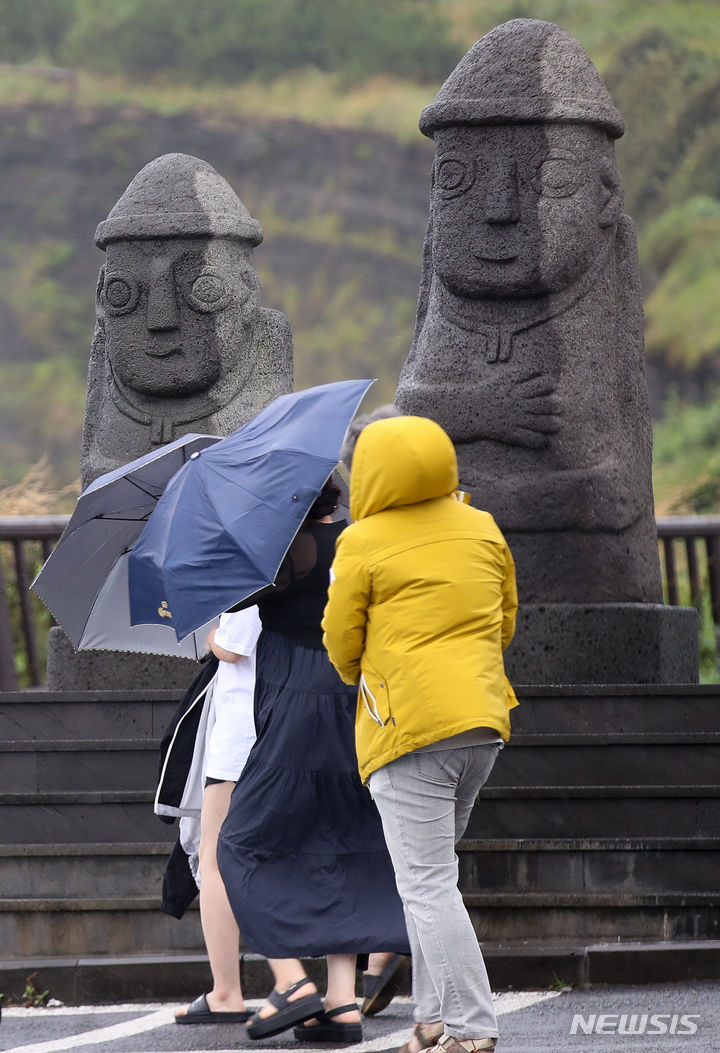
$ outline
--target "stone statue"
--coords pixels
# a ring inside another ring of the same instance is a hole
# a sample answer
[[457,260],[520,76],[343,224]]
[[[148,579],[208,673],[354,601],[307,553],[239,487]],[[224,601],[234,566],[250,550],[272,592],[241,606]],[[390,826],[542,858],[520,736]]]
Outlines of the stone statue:
[[260,306],[260,283],[253,264],[253,248],[263,240],[262,229],[228,184],[209,163],[184,154],[166,154],[147,164],[135,177],[108,216],[97,228],[95,242],[107,255],[97,283],[95,334],[91,351],[82,452],[82,484],[189,431],[226,435],[246,422],[276,396],[292,390],[292,336],[284,314]]
[[577,41],[553,23],[518,18],[493,29],[467,53],[421,116],[419,128],[435,142],[430,212],[414,341],[400,376],[395,402],[403,412],[431,416],[450,433],[458,452],[461,488],[472,492],[473,503],[492,512],[507,537],[516,560],[521,603],[661,603],[662,596],[651,483],[651,428],[644,373],[642,308],[634,225],[622,212],[623,194],[614,156],[614,140],[624,133],[624,124],[593,64]]
[[[96,244],[107,253],[97,284],[95,333],[91,349],[81,462],[82,488],[101,475],[190,431],[225,435],[244,424],[275,397],[293,389],[293,349],[290,328],[284,314],[260,306],[260,282],[253,264],[253,248],[263,240],[262,229],[228,184],[209,163],[184,154],[166,154],[143,167],[95,233]],[[138,653],[76,652],[60,627],[53,627],[48,643],[47,686],[52,690],[185,688],[198,669],[189,659]]]

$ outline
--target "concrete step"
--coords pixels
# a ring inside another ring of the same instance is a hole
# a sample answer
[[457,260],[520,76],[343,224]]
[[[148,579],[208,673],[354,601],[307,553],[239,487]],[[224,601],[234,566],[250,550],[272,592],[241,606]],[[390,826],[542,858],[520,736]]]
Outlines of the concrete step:
[[686,889],[701,893],[715,893],[720,886],[720,841],[715,839],[669,838],[612,839],[462,840],[457,847],[460,867],[460,887],[467,892],[511,890],[515,893],[613,893],[619,897],[633,893],[671,893]]
[[515,687],[520,704],[511,714],[513,733],[541,734],[551,732],[558,734],[658,732],[716,732],[720,726],[720,688],[716,685],[687,685],[614,686],[574,685],[576,686]]
[[[512,712],[513,733],[543,734],[551,731],[557,734],[656,732],[716,732],[720,726],[720,688],[716,685],[672,685],[628,686],[564,685],[543,687],[515,685],[521,705]],[[0,740],[160,738],[179,701],[179,691],[116,691],[52,692],[34,690],[0,693]]]
[[694,893],[627,895],[540,894],[497,894],[467,893],[464,898],[479,940],[550,942],[554,940],[585,941],[669,940],[684,939],[720,939],[720,920],[718,916],[720,893]]
[[177,824],[171,826],[160,821],[153,811],[154,793],[145,791],[100,791],[96,792],[0,794],[3,821],[0,825],[0,844],[66,844],[174,842],[177,836]]
[[583,735],[566,735],[524,736],[521,732],[500,752],[487,786],[574,786],[601,785],[607,787],[632,784],[647,785],[671,783],[684,786],[707,785],[717,781],[720,770],[720,734],[679,736],[675,733],[632,735],[622,742],[621,736]]
[[[672,893],[680,890],[713,893],[718,889],[717,875],[720,871],[720,842],[710,839],[648,838],[640,839],[464,840],[459,843],[460,887],[467,892],[564,893],[613,893],[619,897],[632,893]],[[163,874],[171,847],[167,842],[145,843],[45,845],[25,844],[0,845],[3,898],[12,899],[93,898],[118,898],[160,895]]]
[[38,956],[81,956],[165,953],[173,951],[200,953],[204,947],[196,901],[180,921],[161,912],[159,895],[119,899],[46,899],[0,900],[0,959],[17,958],[32,959]]
[[[628,838],[663,837],[670,829],[674,836],[685,838],[712,838],[720,835],[720,785],[673,786],[666,785],[486,786],[479,793],[479,805],[473,810],[467,832],[469,838]],[[175,828],[162,823],[152,812],[153,792],[135,791],[0,794],[3,822],[0,828],[0,844],[163,842],[175,840]]]
[[[675,785],[710,784],[720,770],[720,732],[700,734],[658,733],[627,735],[515,735],[500,755],[487,786],[603,785],[664,783],[671,771]],[[159,740],[113,739],[11,740],[0,743],[0,793],[89,791],[100,785],[107,790],[148,789],[156,784],[159,760]]]
[[[659,893],[478,892],[464,892],[464,898],[480,940],[550,942],[554,940],[590,941],[617,940],[715,939],[720,938],[720,893]],[[159,908],[159,897],[146,896],[117,899],[89,898],[0,900],[0,958],[30,958],[39,955],[151,954],[172,951],[202,952],[203,944],[196,901],[180,921],[164,915]]]
[[16,899],[51,900],[58,896],[67,899],[116,898],[161,897],[162,879],[171,846],[164,843],[130,844],[106,844],[39,845],[33,844],[0,845],[0,866],[2,870],[2,895],[5,901]]
[[[532,942],[709,939],[720,938],[718,914],[720,894],[688,894],[672,896],[626,896],[620,905],[616,896],[497,894],[466,893],[465,900],[480,942],[528,941]],[[75,955],[79,956],[166,953],[175,950],[202,954],[204,947],[196,903],[179,921],[160,912],[158,900],[149,896],[117,900],[0,900],[0,958],[32,958],[38,955]]]
[[720,836],[720,785],[681,787],[666,785],[645,786],[639,785],[574,787],[559,786],[531,787],[498,786],[485,787],[480,791],[478,804],[474,809],[465,835],[472,839],[523,838],[627,838],[662,837],[672,830],[673,836],[685,838],[715,838]]
[[121,739],[160,740],[180,700],[181,693],[177,691],[73,692],[51,692],[39,691],[0,692],[0,741],[103,739]]
[[33,740],[7,741],[0,744],[0,793],[46,793],[80,791],[91,791],[99,786],[108,791],[145,790],[156,785],[159,763],[159,742],[155,740],[89,740]]
[[[720,979],[720,941],[555,941],[544,942],[483,941],[483,951],[493,989],[544,989],[561,982],[581,988],[596,985],[656,984]],[[211,975],[205,954],[176,952],[155,955],[99,956],[78,957],[67,954],[0,961],[0,990],[22,992],[25,979],[31,972],[38,972],[37,983],[68,1005],[104,1004],[130,1002],[190,1000],[211,987]],[[273,983],[267,963],[260,956],[244,953],[240,960],[243,991],[250,998],[264,998]],[[324,959],[308,959],[303,963],[309,975],[324,989]],[[401,993],[410,994],[407,981]]]
[[[595,741],[601,736],[517,736],[502,752],[488,782],[488,787],[501,786],[526,787],[604,785],[609,787],[633,782],[641,785],[664,784],[671,772],[674,784],[691,786],[711,783],[720,770],[720,733],[703,737],[695,734],[682,738],[675,734],[630,736],[631,741]],[[159,761],[159,742],[155,740],[68,740],[19,740],[0,743],[0,793],[91,791],[100,785],[107,791],[146,790],[155,786]]]

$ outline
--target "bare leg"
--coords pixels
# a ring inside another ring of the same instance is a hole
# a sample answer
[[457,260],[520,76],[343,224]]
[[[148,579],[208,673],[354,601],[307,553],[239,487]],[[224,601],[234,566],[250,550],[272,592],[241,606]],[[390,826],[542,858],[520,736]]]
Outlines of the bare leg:
[[[272,969],[276,990],[281,993],[285,992],[294,984],[307,975],[299,959],[268,959],[268,963]],[[288,1000],[292,1002],[309,994],[316,993],[317,989],[313,983],[308,983],[291,995]],[[265,1018],[273,1015],[277,1010],[267,1002],[258,1012],[258,1017]]]
[[[328,981],[326,997],[324,1001],[326,1011],[344,1005],[356,1003],[355,985],[356,979],[356,956],[348,954],[334,954],[326,956]],[[346,1013],[340,1014],[332,1019],[337,1023],[356,1023],[360,1021],[359,1008]]]
[[392,956],[392,952],[376,952],[369,955],[368,967],[364,974],[377,976],[381,975],[383,969]]
[[[347,1005],[356,1005],[355,983],[356,979],[356,956],[348,954],[326,955],[327,969],[327,990],[323,1005],[326,1011]],[[356,1024],[361,1021],[359,1009],[354,1009],[337,1015],[332,1018],[333,1022],[339,1024],[345,1023]],[[318,1024],[318,1019],[312,1019],[303,1024],[305,1028],[311,1029]]]
[[[204,790],[201,814],[201,836],[199,852],[200,888],[200,917],[213,979],[213,987],[206,997],[211,1011],[245,1011],[245,1005],[240,982],[239,953],[239,932],[217,863],[217,846],[219,831],[228,812],[234,781],[208,785]],[[181,1010],[177,1015],[183,1015],[185,1011]]]

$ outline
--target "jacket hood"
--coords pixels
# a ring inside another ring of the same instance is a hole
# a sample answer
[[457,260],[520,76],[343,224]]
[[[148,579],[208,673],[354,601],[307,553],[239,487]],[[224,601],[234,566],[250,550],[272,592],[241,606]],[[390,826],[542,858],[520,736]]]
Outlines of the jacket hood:
[[413,504],[452,494],[458,488],[458,470],[455,449],[447,433],[435,422],[427,418],[412,416],[400,416],[377,421],[364,428],[358,439],[353,458],[350,489],[350,509],[353,519],[358,520],[388,508]]

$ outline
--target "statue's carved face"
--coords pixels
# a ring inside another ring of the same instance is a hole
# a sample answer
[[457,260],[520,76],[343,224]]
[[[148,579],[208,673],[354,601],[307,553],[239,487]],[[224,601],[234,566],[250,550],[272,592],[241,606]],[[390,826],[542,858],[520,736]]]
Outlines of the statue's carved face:
[[523,298],[544,295],[566,288],[584,274],[613,232],[622,207],[622,191],[607,135],[588,125],[534,123],[496,126],[461,126],[439,130],[435,135],[436,152],[433,176],[433,233],[432,256],[434,269],[449,290],[459,296],[477,299]]
[[145,394],[164,396],[185,396],[203,392],[232,371],[235,378],[250,370],[251,358],[246,351],[259,298],[260,283],[251,261],[251,250],[242,242],[214,237],[127,240],[108,245],[106,263],[99,276],[97,309],[105,330],[105,348],[117,378],[131,390]]

